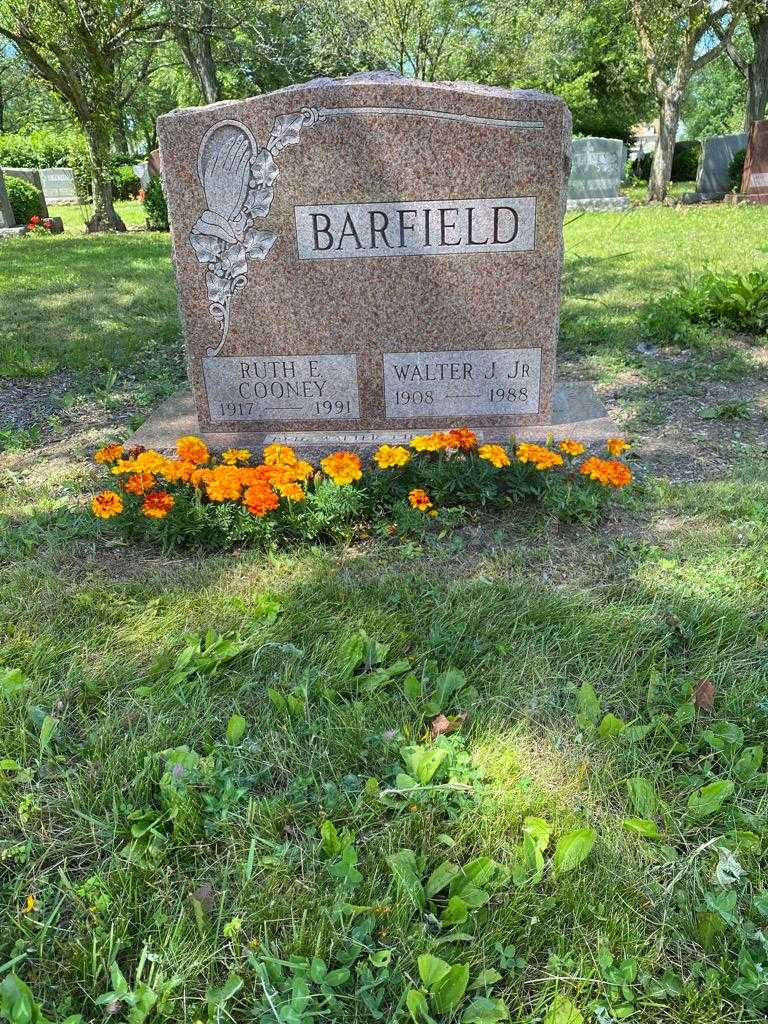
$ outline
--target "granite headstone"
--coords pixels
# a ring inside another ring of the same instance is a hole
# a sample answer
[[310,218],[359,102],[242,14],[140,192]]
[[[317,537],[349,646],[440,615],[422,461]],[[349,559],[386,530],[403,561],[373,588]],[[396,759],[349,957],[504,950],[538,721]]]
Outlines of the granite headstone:
[[742,192],[747,198],[749,202],[761,204],[768,204],[768,118],[753,122],[750,130],[742,181]]
[[619,196],[618,190],[623,178],[627,156],[627,150],[622,140],[595,137],[573,139],[571,172],[568,184],[568,209],[591,209],[598,210],[625,209],[630,205],[628,198]]
[[23,226],[16,226],[14,215],[6,191],[3,172],[0,168],[0,237],[23,235],[27,229]]
[[563,245],[562,228],[569,160],[570,115],[562,99],[550,95],[457,83],[423,83],[385,72],[314,81],[250,99],[170,112],[157,121],[170,216],[179,302],[200,427],[205,431],[437,429],[459,423],[491,427],[547,422],[552,404]]
[[66,167],[56,167],[54,168],[42,168],[39,173],[43,191],[46,201],[50,203],[70,202],[78,200],[73,169]]
[[731,189],[730,169],[735,153],[746,148],[747,138],[746,133],[734,133],[726,135],[714,136],[703,139],[696,180],[697,193],[704,199],[720,199]]

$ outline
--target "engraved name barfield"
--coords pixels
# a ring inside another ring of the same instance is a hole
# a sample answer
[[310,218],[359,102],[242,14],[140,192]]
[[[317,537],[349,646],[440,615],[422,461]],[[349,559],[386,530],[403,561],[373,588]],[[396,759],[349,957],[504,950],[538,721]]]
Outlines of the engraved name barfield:
[[413,256],[432,256],[452,254],[479,254],[530,251],[534,249],[536,197],[509,197],[505,198],[297,206],[295,212],[298,257],[303,260]]
[[359,418],[356,356],[341,354],[319,354],[311,356],[270,355],[233,357],[207,357],[202,360],[203,373],[212,422],[243,421],[333,421]]

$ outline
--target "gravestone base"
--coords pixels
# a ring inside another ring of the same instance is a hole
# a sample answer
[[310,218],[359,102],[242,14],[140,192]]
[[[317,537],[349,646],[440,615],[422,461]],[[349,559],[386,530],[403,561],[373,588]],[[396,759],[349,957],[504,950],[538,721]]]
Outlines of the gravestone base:
[[768,193],[729,193],[725,198],[725,202],[731,205],[740,205],[746,203],[760,205],[768,205]]
[[691,192],[684,192],[681,197],[681,203],[685,205],[716,203],[724,201],[726,194],[725,192],[713,193]]
[[629,198],[618,196],[620,197],[610,197],[575,199],[569,199],[567,202],[567,211],[576,211],[580,210],[584,211],[609,212],[623,211],[629,209],[631,205]]
[[[127,447],[139,445],[161,451],[173,451],[177,438],[191,434],[201,437],[212,451],[221,451],[230,447],[248,447],[256,451],[265,444],[280,442],[301,450],[303,456],[313,458],[339,448],[352,449],[368,455],[381,444],[405,444],[416,434],[431,433],[434,428],[427,425],[420,429],[402,430],[357,430],[340,428],[336,431],[296,431],[278,429],[217,433],[201,431],[191,391],[182,391],[166,400],[125,443]],[[481,442],[509,443],[512,434],[517,441],[544,442],[550,434],[556,441],[569,437],[592,446],[620,433],[619,427],[608,415],[606,409],[591,385],[577,382],[560,382],[555,385],[552,419],[548,424],[477,428],[476,432]],[[457,421],[456,426],[465,425]]]
[[19,237],[24,235],[28,232],[26,226],[19,226],[15,227],[0,227],[0,238],[15,237]]

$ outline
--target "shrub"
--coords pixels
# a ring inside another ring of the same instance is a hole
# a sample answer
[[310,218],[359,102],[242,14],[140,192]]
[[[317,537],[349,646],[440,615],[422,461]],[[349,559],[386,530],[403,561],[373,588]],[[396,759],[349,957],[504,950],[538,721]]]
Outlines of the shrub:
[[248,449],[228,449],[217,460],[198,437],[179,438],[175,459],[144,448],[126,452],[120,444],[106,445],[94,458],[110,471],[108,488],[92,498],[91,511],[102,520],[115,518],[125,537],[154,539],[169,548],[193,545],[221,549],[246,540],[260,544],[293,541],[343,540],[376,531],[384,535],[421,535],[433,526],[446,531],[469,509],[508,508],[526,500],[537,501],[562,519],[589,521],[606,505],[609,493],[631,484],[632,474],[622,456],[628,445],[619,437],[607,441],[608,457],[589,456],[584,445],[569,439],[548,446],[521,443],[511,452],[496,444],[480,445],[472,430],[462,428],[412,438],[409,447],[382,445],[365,468],[358,455],[343,450],[322,458],[318,469],[301,459],[287,445],[271,444],[264,449],[262,464],[252,465]]
[[744,148],[737,151],[732,158],[729,168],[729,191],[740,192],[744,166],[746,155],[746,149]]
[[60,131],[49,129],[39,129],[29,133],[0,133],[0,166],[31,167],[45,167],[68,166],[69,152],[74,140],[82,137],[74,130]]
[[120,200],[136,199],[141,187],[140,181],[130,165],[120,164],[113,168],[111,178],[112,176],[113,195],[115,199]]
[[145,192],[143,203],[151,230],[168,231],[169,227],[167,205],[160,177],[154,174],[150,179]]
[[45,214],[44,200],[42,192],[29,182],[7,174],[4,178],[9,202],[17,225],[26,225],[34,216],[41,217]]
[[92,187],[91,177],[92,173],[90,155],[84,138],[81,136],[73,139],[69,149],[67,163],[73,171],[77,196],[81,203],[86,203],[91,201]]
[[647,152],[634,162],[634,174],[640,179],[647,182],[650,178],[650,174],[653,157],[653,153]]
[[681,288],[677,296],[677,300],[684,315],[693,323],[708,323],[740,331],[759,333],[768,331],[768,271],[756,270],[746,274],[707,272],[692,284]]
[[688,140],[676,143],[673,158],[671,180],[677,182],[694,180],[696,178],[701,150],[701,143],[697,140]]

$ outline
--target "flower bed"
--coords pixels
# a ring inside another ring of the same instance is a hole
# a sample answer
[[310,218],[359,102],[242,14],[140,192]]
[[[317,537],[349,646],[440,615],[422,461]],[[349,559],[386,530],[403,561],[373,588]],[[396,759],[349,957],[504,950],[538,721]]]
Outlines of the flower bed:
[[150,536],[169,546],[194,544],[220,549],[245,540],[267,543],[283,539],[337,539],[358,533],[419,534],[435,520],[451,526],[462,512],[485,508],[503,509],[523,501],[535,501],[564,519],[589,520],[603,509],[611,493],[632,483],[632,472],[623,458],[630,445],[616,437],[607,442],[608,458],[587,454],[585,444],[569,439],[545,445],[521,443],[508,448],[497,444],[479,444],[476,435],[466,427],[414,437],[407,446],[380,445],[367,467],[356,453],[338,450],[321,459],[318,468],[299,458],[291,448],[277,443],[267,446],[258,465],[248,449],[228,449],[216,458],[200,438],[189,436],[178,439],[175,458],[150,450],[111,444],[97,451],[94,459],[114,477],[113,486],[98,493],[90,503],[94,515],[103,520],[116,520],[126,537]]

